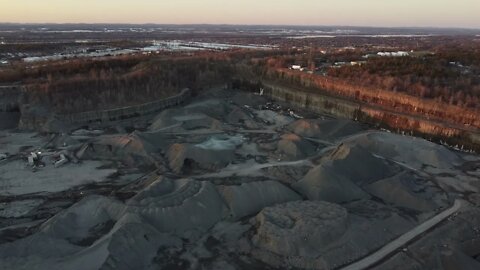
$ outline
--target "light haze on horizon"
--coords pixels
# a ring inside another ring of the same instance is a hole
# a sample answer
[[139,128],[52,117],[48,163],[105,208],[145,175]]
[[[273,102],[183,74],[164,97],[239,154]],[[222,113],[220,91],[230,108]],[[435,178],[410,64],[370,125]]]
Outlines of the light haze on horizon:
[[302,25],[329,25],[407,27],[453,27],[480,28],[480,0],[324,0],[162,0],[158,1],[150,0],[0,0],[0,22],[33,23],[147,23],[170,24],[243,24]]

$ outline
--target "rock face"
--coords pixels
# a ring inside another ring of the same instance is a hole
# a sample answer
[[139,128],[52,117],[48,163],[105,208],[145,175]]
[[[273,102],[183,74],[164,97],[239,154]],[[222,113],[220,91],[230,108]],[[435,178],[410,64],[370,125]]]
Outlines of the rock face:
[[19,122],[19,129],[30,130],[42,129],[47,122],[52,119],[53,114],[51,111],[51,109],[41,105],[24,104],[20,108],[21,116]]
[[[388,92],[382,94],[378,91],[371,91],[371,89],[359,89],[353,85],[343,89],[338,89],[340,84],[336,82],[327,82],[326,85],[317,86],[321,89],[335,89],[335,95],[342,92],[349,97],[355,97],[359,90],[362,94],[360,96],[364,102],[370,103],[374,100],[383,106],[389,106],[393,107],[403,103],[411,109],[408,114],[373,107],[363,106],[359,103],[350,101],[345,99],[308,91],[301,91],[269,82],[263,80],[263,83],[266,87],[266,94],[276,100],[282,101],[298,107],[323,114],[327,114],[350,119],[364,118],[364,121],[373,124],[380,122],[386,124],[394,129],[412,130],[431,135],[449,137],[461,135],[464,131],[457,128],[451,128],[439,122],[428,119],[420,112],[428,112],[432,115],[436,115],[440,119],[454,125],[458,124],[459,115],[461,115],[462,122],[470,123],[474,126],[479,127],[478,113],[468,109],[463,109],[453,105],[440,106],[434,101],[426,102],[426,99],[414,97],[410,95]],[[478,138],[473,135],[477,132],[469,132],[467,136],[478,142]],[[303,79],[308,80],[307,73]],[[321,80],[323,85],[326,81]]]
[[274,205],[279,203],[283,203],[291,201],[301,200],[300,196],[285,186],[275,181],[265,181],[263,182],[258,182],[246,183],[236,186],[222,186],[218,187],[219,190],[226,202],[230,210],[230,217],[235,220],[257,213],[265,207]]
[[64,115],[58,115],[58,116],[62,122],[80,124],[84,124],[94,122],[106,122],[135,117],[142,115],[146,115],[158,112],[170,107],[178,105],[184,102],[189,97],[191,93],[190,89],[186,88],[176,95],[171,96],[167,98],[131,106],[112,109],[83,112]]
[[9,129],[13,129],[17,127],[19,122],[20,117],[20,113],[18,112],[1,112],[0,110],[0,130]]
[[20,103],[19,101],[23,90],[21,86],[15,85],[11,85],[7,86],[3,85],[1,86],[0,87],[0,112],[10,112],[14,110],[18,109]]

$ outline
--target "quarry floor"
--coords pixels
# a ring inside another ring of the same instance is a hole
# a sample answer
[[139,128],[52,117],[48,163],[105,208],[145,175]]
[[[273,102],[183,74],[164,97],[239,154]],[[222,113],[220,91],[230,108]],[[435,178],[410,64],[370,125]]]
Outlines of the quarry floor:
[[[62,135],[20,131],[9,125],[0,130],[0,153],[7,157],[0,160],[0,266],[12,269],[344,269],[370,256],[449,209],[458,201],[455,210],[412,239],[403,243],[364,267],[351,269],[480,269],[480,155],[455,151],[422,139],[375,130],[354,121],[315,114],[276,103],[258,94],[221,89],[213,89],[178,107],[168,109],[155,116],[76,128]],[[28,164],[28,155],[40,152],[41,160],[35,167]],[[57,168],[54,164],[60,153],[66,154],[70,162]]]

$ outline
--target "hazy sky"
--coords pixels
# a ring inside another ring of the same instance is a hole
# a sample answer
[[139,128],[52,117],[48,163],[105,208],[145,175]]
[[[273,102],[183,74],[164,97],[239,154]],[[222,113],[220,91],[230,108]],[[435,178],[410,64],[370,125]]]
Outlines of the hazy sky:
[[186,24],[197,23],[220,24],[284,24],[307,25],[349,25],[372,26],[419,26],[480,28],[480,0],[0,0],[0,22],[54,22],[58,23],[69,22],[100,23],[167,23]]

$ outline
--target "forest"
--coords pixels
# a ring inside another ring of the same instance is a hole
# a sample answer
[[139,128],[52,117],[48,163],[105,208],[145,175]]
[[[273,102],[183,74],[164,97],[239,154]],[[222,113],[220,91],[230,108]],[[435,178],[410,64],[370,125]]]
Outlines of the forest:
[[370,59],[364,65],[346,65],[339,68],[330,68],[327,76],[343,79],[362,86],[379,88],[395,92],[402,92],[410,95],[434,100],[467,108],[480,108],[480,49],[470,50],[459,48],[420,57],[377,57]]
[[338,68],[331,68],[328,72],[329,76],[348,80],[353,83],[369,87],[378,87],[387,90],[397,92],[403,92],[417,97],[433,99],[438,101],[469,108],[480,108],[480,78],[473,73],[472,68],[457,66],[457,64],[433,59],[419,59],[411,57],[404,57],[402,58],[378,58],[370,60],[364,65],[350,66],[345,66]]
[[42,63],[35,65],[18,64],[6,69],[0,70],[0,84],[21,83],[24,87],[21,103],[42,105],[58,113],[72,113],[93,110],[106,109],[139,104],[173,95],[185,87],[192,89],[194,93],[215,85],[224,84],[239,78],[254,81],[270,80],[280,84],[302,87],[310,91],[321,91],[326,94],[342,96],[372,105],[449,121],[466,125],[477,125],[480,94],[479,68],[480,64],[478,46],[439,48],[434,53],[408,57],[371,57],[362,65],[345,65],[341,67],[330,67],[326,74],[315,72],[303,72],[287,69],[289,65],[300,63],[313,71],[315,67],[331,65],[337,61],[348,61],[361,58],[368,51],[362,50],[340,50],[335,53],[319,54],[319,50],[282,49],[267,51],[257,51],[237,50],[220,53],[216,52],[166,53],[154,56],[142,54],[94,59],[79,59]]
[[221,57],[205,54],[191,57],[167,57],[149,58],[142,56],[125,56],[100,60],[82,59],[32,68],[19,67],[0,74],[0,83],[5,83],[21,80],[25,89],[20,103],[42,105],[58,113],[70,113],[101,109],[107,109],[144,103],[174,95],[182,89],[186,87],[196,91],[226,80],[232,72],[232,66],[228,57]]
[[[312,53],[307,53],[284,56],[270,57],[252,62],[252,68],[259,76],[259,80],[280,86],[287,86],[302,89],[298,91],[309,91],[318,92],[324,95],[338,96],[360,102],[366,106],[372,106],[436,120],[467,128],[471,126],[480,127],[478,116],[480,105],[479,59],[477,55],[471,56],[477,52],[475,48],[464,48],[463,53],[458,53],[454,50],[442,50],[406,57],[372,57],[365,60],[363,65],[351,65],[349,61],[359,58],[359,52],[353,49],[349,59],[349,52],[342,51],[341,53],[318,57]],[[306,67],[305,71],[288,69],[292,62]],[[326,74],[314,68],[321,65],[328,67]],[[332,65],[339,59],[346,61],[341,67]]]

